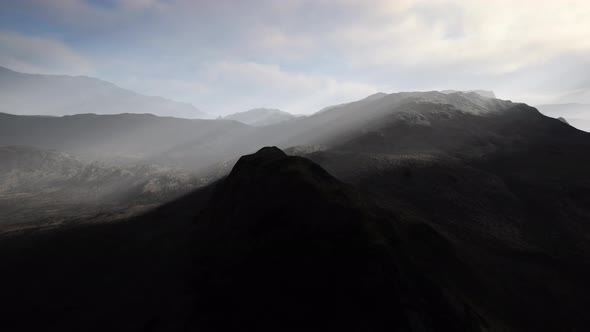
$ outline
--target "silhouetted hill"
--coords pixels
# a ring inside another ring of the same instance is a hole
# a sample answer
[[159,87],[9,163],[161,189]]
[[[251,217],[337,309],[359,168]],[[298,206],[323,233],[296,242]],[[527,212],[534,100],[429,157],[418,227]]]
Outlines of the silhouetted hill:
[[489,313],[497,313],[496,319],[517,330],[561,330],[576,326],[582,330],[588,323],[580,309],[590,302],[590,290],[584,279],[588,277],[590,250],[586,239],[590,231],[588,224],[590,217],[590,154],[590,135],[561,122],[544,116],[531,106],[502,102],[475,112],[460,109],[451,103],[440,104],[428,102],[401,105],[396,112],[391,112],[379,122],[369,123],[361,129],[350,132],[337,144],[319,149],[291,149],[296,153],[312,159],[338,178],[347,182],[369,195],[384,209],[403,208],[404,214],[427,220],[433,227],[450,236],[458,247],[461,259],[477,271],[481,281],[490,292],[479,299],[487,299],[479,304]]
[[258,108],[247,111],[232,114],[224,117],[224,119],[235,120],[249,125],[256,126],[263,126],[270,125],[287,121],[292,120],[297,117],[287,112],[276,109]]
[[210,118],[211,116],[199,110],[190,104],[177,102],[160,97],[142,95],[119,87],[111,83],[91,77],[79,76],[25,74],[0,67],[0,98],[3,102],[0,106],[0,112],[28,115],[50,115],[57,116],[87,113],[106,114],[131,113],[152,113],[161,115],[188,118]]
[[[194,238],[197,275],[196,284],[198,297],[195,318],[205,323],[204,327],[214,330],[246,329],[259,331],[294,330],[368,330],[373,331],[400,330],[420,327],[425,330],[475,330],[480,323],[478,318],[465,310],[466,303],[460,304],[458,310],[450,303],[463,303],[462,299],[455,294],[448,297],[430,280],[417,272],[403,245],[396,218],[378,209],[351,188],[334,178],[317,165],[304,158],[287,156],[280,149],[268,147],[240,159],[228,177],[219,183],[198,222]],[[426,225],[411,225],[412,230],[420,230],[432,241],[440,241],[439,246],[451,246]],[[451,250],[440,257],[451,265],[457,264]]]
[[[436,330],[477,330],[482,322],[458,293],[450,293],[418,270],[421,263],[413,258],[428,259],[424,248],[409,255],[409,251],[432,245],[437,247],[436,260],[449,268],[464,269],[454,256],[452,245],[426,225],[396,225],[397,218],[375,208],[359,194],[304,158],[287,156],[277,148],[264,148],[257,153],[240,159],[228,177],[212,187],[198,191],[142,217],[116,224],[85,225],[0,238],[0,261],[6,271],[1,278],[12,287],[2,296],[7,319],[4,324],[13,330],[40,327],[63,330],[185,330],[214,331],[232,329],[264,331],[288,330]],[[403,243],[423,240],[409,249]],[[35,319],[24,319],[35,311]]]

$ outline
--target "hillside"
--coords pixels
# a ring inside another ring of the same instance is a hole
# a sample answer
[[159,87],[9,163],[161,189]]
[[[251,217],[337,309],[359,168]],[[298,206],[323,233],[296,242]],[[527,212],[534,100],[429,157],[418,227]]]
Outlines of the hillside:
[[243,151],[242,137],[250,133],[252,128],[234,121],[216,120],[195,120],[166,117],[159,117],[149,114],[124,114],[104,115],[86,114],[58,117],[22,116],[0,113],[0,145],[25,145],[71,153],[88,160],[109,161],[115,159],[133,162],[157,163],[169,166],[185,167],[194,170],[199,170],[221,161],[237,156]]
[[0,232],[41,225],[47,226],[93,218],[104,219],[121,219],[141,212],[175,198],[185,193],[208,183],[212,179],[185,172],[145,164],[121,166],[110,166],[85,162],[71,155],[52,150],[46,150],[25,146],[2,146],[0,150]]
[[[194,193],[144,216],[123,223],[73,227],[0,239],[0,259],[7,271],[2,278],[13,286],[2,298],[12,305],[4,309],[9,318],[5,323],[14,330],[35,328],[51,317],[50,329],[70,330],[82,327],[90,331],[118,328],[136,330],[147,329],[167,331],[190,329],[212,331],[238,328],[247,330],[274,331],[287,323],[293,329],[307,329],[311,326],[322,329],[355,330],[368,327],[376,331],[411,327],[418,323],[425,330],[475,330],[480,318],[453,307],[450,303],[463,300],[449,298],[428,278],[422,277],[400,249],[401,242],[394,226],[387,221],[387,215],[371,210],[362,197],[308,160],[287,156],[277,148],[265,148],[255,154],[241,158],[227,178],[212,187]],[[43,308],[36,320],[24,320],[25,308],[35,310]],[[23,287],[38,275],[45,276],[33,289]],[[434,231],[415,226],[426,236],[438,238]],[[442,256],[452,264],[460,264],[452,257]],[[307,208],[291,210],[288,206],[303,206]],[[89,282],[93,287],[80,294]],[[142,276],[138,284],[133,276]],[[26,266],[18,267],[26,259]]]

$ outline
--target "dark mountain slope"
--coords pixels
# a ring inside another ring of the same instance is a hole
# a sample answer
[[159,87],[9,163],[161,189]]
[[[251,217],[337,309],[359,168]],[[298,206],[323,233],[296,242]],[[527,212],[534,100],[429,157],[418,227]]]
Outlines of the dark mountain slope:
[[590,248],[588,244],[590,231],[590,136],[557,120],[545,117],[534,109],[522,104],[512,104],[501,110],[479,114],[463,112],[453,107],[426,102],[415,104],[406,112],[391,114],[363,131],[349,132],[349,139],[334,146],[303,154],[324,167],[331,173],[373,197],[382,208],[402,210],[429,221],[433,227],[450,237],[459,248],[461,259],[474,269],[490,291],[485,297],[486,310],[497,313],[514,328],[544,330],[561,330],[567,327],[583,329],[589,324],[582,310],[590,303],[590,289],[586,281],[590,276]]
[[[197,285],[202,285],[204,291],[198,301],[196,316],[211,326],[223,330],[239,329],[273,331],[282,329],[375,331],[412,329],[439,330],[477,330],[480,322],[469,310],[457,294],[446,294],[431,280],[416,271],[408,251],[404,246],[396,229],[398,221],[389,214],[374,208],[355,192],[306,159],[287,156],[277,148],[265,148],[253,155],[242,157],[230,175],[220,184],[203,214],[204,221],[196,230],[197,268],[206,270],[205,274],[199,275]],[[424,229],[418,237],[427,236],[435,243],[427,244],[441,246],[447,251],[438,258],[456,265],[450,244],[426,226],[413,225],[412,230]]]
[[[452,245],[424,223],[404,223],[387,212],[371,208],[371,203],[306,159],[286,156],[277,148],[266,148],[253,155],[243,157],[228,177],[214,186],[201,190],[135,220],[115,224],[87,225],[3,237],[0,241],[0,262],[5,270],[2,276],[3,284],[12,286],[3,294],[4,323],[12,330],[40,327],[51,330],[185,330],[215,331],[233,329],[262,331],[291,330],[329,330],[372,331],[393,330],[436,331],[479,330],[485,320],[479,317],[450,278],[436,275],[442,266],[450,270],[446,275],[462,274],[467,284],[470,280],[467,268],[457,259]],[[422,273],[431,264],[429,274]]]
[[[490,188],[489,195],[501,194],[484,199],[494,206],[490,213],[510,206],[515,207],[523,202],[514,190],[518,188],[538,188],[522,195],[546,195],[544,206],[553,206],[554,211],[561,211],[564,223],[575,218],[581,226],[588,215],[584,206],[589,186],[590,170],[590,135],[556,120],[543,116],[534,109],[522,104],[516,104],[506,110],[482,115],[469,114],[445,105],[422,103],[411,106],[412,117],[405,113],[396,113],[382,119],[381,123],[368,130],[349,133],[350,139],[330,148],[306,154],[338,177],[354,184],[364,183],[366,189],[373,192],[395,189],[394,185],[406,177],[414,187],[405,188],[406,192],[398,194],[406,196],[414,190],[416,196],[411,200],[420,200],[423,196],[426,204],[438,177],[446,179],[440,185],[445,194],[457,198],[465,196],[465,207],[452,206],[449,211],[462,211],[478,203],[472,200],[482,188]],[[505,215],[524,216],[519,205],[517,210],[505,211]],[[557,223],[552,233],[563,228],[563,223]],[[432,175],[416,173],[428,169],[432,170]],[[490,228],[479,230],[488,233]],[[463,193],[451,192],[452,188]],[[564,204],[560,208],[554,204]]]
[[3,313],[2,328],[7,331],[27,331],[43,329],[49,331],[182,331],[193,330],[189,324],[193,313],[194,291],[191,282],[191,236],[194,226],[192,221],[206,203],[210,194],[210,188],[203,188],[144,216],[115,223],[85,223],[44,230],[30,230],[0,235],[0,263],[2,270],[0,281],[4,288],[0,304]]

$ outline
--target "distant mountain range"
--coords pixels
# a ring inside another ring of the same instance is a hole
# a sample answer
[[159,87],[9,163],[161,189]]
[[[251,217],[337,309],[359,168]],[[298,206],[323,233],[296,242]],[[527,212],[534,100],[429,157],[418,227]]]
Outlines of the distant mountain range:
[[[462,118],[466,115],[476,117],[525,107],[525,105],[483,96],[474,92],[443,93],[433,92],[408,92],[374,95],[361,100],[328,108],[315,114],[259,127],[255,127],[226,119],[210,120],[194,120],[159,117],[147,114],[93,115],[87,114],[58,117],[24,116],[0,114],[0,145],[25,145],[71,153],[87,160],[125,159],[131,162],[147,162],[199,171],[214,166],[221,162],[235,160],[242,154],[254,152],[261,146],[272,145],[284,148],[295,146],[329,146],[353,139],[364,132],[371,131],[381,126],[384,118],[406,126],[434,130],[432,123],[433,114]],[[400,141],[393,146],[415,152],[418,147],[426,151],[442,145],[457,146],[463,142],[441,136],[439,141],[425,142],[423,137],[411,138],[400,134]],[[429,114],[420,110],[426,105],[434,105]],[[460,121],[448,123],[457,126],[462,126]],[[409,130],[413,133],[418,131],[401,128],[399,133]],[[464,130],[461,135],[468,135],[470,131]],[[529,112],[538,112],[531,108]]]
[[23,116],[0,113],[0,145],[25,145],[71,153],[87,160],[125,159],[185,168],[198,171],[227,160],[237,159],[242,153],[249,153],[264,145],[274,145],[284,148],[299,145],[329,145],[353,134],[360,128],[367,130],[379,124],[383,115],[392,114],[402,121],[410,121],[417,116],[412,108],[415,103],[428,103],[447,104],[459,110],[474,114],[491,112],[514,105],[504,101],[482,97],[475,93],[414,92],[410,93],[378,94],[358,101],[336,106],[306,117],[300,117],[270,125],[255,127],[224,119],[214,120],[194,120],[160,117],[148,114],[130,114],[102,115],[86,114],[58,117]]
[[280,123],[286,121],[292,120],[296,118],[296,116],[286,112],[276,109],[258,108],[247,111],[232,114],[224,117],[224,119],[237,121],[253,126],[265,126]]
[[200,118],[211,118],[212,116],[196,108],[190,104],[177,102],[160,97],[142,95],[99,79],[83,76],[46,75],[20,73],[0,66],[0,112],[27,115],[47,115],[56,116],[88,113],[103,114],[136,113],[151,113],[163,116],[170,116],[195,119]]
[[563,117],[570,125],[590,133],[590,104],[572,103],[566,103],[564,104],[551,104],[537,105],[536,108],[538,108],[540,112],[548,116],[556,118]]
[[198,170],[224,160],[233,158],[243,152],[244,143],[239,138],[251,133],[254,128],[234,121],[220,120],[194,120],[166,117],[159,117],[149,114],[128,114],[106,115],[84,114],[59,117],[23,116],[0,113],[0,145],[24,145],[70,153],[87,160],[113,161],[127,160],[131,162],[156,163]]

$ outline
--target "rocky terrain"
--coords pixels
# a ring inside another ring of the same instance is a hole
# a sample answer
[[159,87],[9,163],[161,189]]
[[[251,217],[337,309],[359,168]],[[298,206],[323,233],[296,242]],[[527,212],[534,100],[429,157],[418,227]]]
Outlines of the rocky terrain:
[[[313,116],[242,132],[240,149],[249,149],[263,141],[291,145],[285,152],[274,146],[238,158],[229,153],[213,166],[221,178],[143,214],[112,223],[101,215],[52,228],[30,228],[0,235],[0,261],[6,272],[2,274],[3,283],[11,286],[2,296],[9,330],[53,329],[64,330],[210,331],[229,330],[274,331],[278,330],[405,331],[584,331],[590,323],[584,309],[590,305],[590,247],[587,242],[590,235],[590,135],[524,104],[484,97],[476,93],[425,92],[382,95],[327,109]],[[27,175],[9,175],[5,192],[26,187],[39,169],[46,169],[38,179],[47,189],[88,167],[64,153],[41,152],[43,162],[36,166],[37,154],[25,149],[23,162],[13,162],[1,167],[4,171],[16,167]],[[114,178],[126,187],[137,178],[120,171]],[[138,182],[135,199],[152,189],[151,181]],[[13,147],[2,150],[7,155],[14,154]],[[192,151],[188,145],[174,151]],[[101,168],[98,174],[114,174]],[[36,320],[26,319],[34,311]],[[159,192],[168,186],[155,185]]]
[[53,226],[61,223],[95,218],[102,219],[120,219],[146,210],[204,185],[213,179],[205,176],[197,177],[194,173],[171,170],[153,165],[111,166],[84,162],[73,156],[55,151],[23,146],[0,146],[0,230],[5,231],[40,225]]

